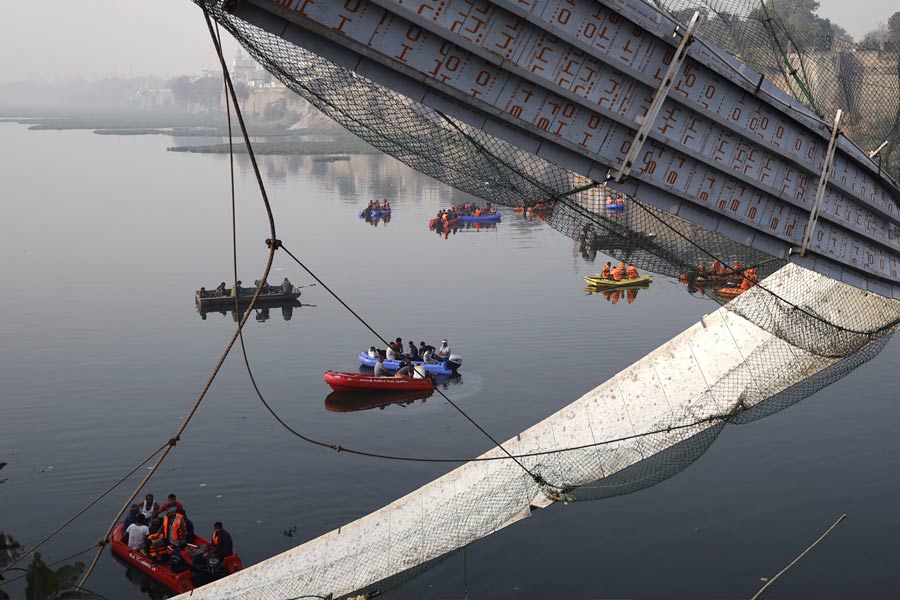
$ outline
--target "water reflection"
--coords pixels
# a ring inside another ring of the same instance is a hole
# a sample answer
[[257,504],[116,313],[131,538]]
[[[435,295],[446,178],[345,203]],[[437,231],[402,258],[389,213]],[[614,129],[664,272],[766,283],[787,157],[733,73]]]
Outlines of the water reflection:
[[[271,317],[271,309],[280,310],[281,316],[284,321],[290,321],[293,316],[293,312],[295,308],[305,307],[316,308],[316,304],[310,304],[302,303],[297,300],[289,300],[281,302],[269,303],[265,306],[254,309],[254,319],[258,322],[267,322]],[[242,311],[236,311],[233,307],[229,308],[222,307],[204,308],[198,307],[197,311],[202,319],[206,320],[208,314],[219,314],[223,316],[230,314],[233,321],[237,323],[243,315]]]
[[415,391],[379,392],[367,393],[333,391],[325,398],[325,409],[334,412],[353,412],[377,408],[382,409],[391,405],[398,405],[404,407],[416,404],[424,404],[427,398],[433,395],[433,389],[423,391]]
[[624,298],[627,304],[632,304],[637,298],[640,289],[648,286],[634,287],[626,289],[604,290],[588,286],[583,289],[589,295],[598,295],[602,297],[612,304],[616,304]]

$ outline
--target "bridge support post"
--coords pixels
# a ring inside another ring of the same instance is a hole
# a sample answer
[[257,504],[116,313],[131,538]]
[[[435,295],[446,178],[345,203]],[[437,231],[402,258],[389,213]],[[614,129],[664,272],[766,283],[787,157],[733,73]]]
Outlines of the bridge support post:
[[843,111],[839,109],[836,114],[832,132],[822,169],[815,197],[803,238],[800,249],[800,253],[801,257],[805,257],[819,216],[821,204],[833,169],[834,159]]
[[633,168],[634,162],[640,152],[673,84],[676,75],[687,55],[687,47],[691,41],[701,18],[699,11],[695,11],[677,49],[648,110],[646,115],[637,119],[639,126],[638,132],[632,142],[628,153],[621,166],[613,178],[617,183],[623,182],[628,176]]

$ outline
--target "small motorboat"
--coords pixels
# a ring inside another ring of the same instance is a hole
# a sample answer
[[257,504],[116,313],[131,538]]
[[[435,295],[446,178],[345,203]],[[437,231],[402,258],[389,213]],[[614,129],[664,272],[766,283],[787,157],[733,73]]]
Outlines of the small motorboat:
[[501,221],[502,214],[498,212],[490,214],[477,216],[471,215],[461,215],[459,218],[461,222],[468,223],[492,223]]
[[160,585],[179,594],[192,590],[201,585],[228,575],[243,569],[243,565],[239,556],[235,554],[227,556],[221,564],[206,564],[202,569],[197,565],[192,565],[190,561],[191,552],[197,551],[199,547],[210,545],[209,541],[199,535],[195,536],[194,542],[189,544],[184,548],[182,553],[187,563],[188,568],[179,573],[175,573],[167,563],[158,564],[148,557],[132,549],[122,540],[124,528],[124,523],[120,523],[113,532],[110,541],[111,551],[115,556],[136,569]]
[[[427,363],[419,361],[410,361],[413,366],[423,365],[427,372],[438,375],[450,376],[456,374],[462,363],[461,355],[451,354],[447,360],[439,363]],[[375,358],[371,358],[365,350],[359,353],[359,362],[364,366],[374,368],[377,362]],[[401,361],[393,360],[384,360],[383,363],[386,369],[390,371],[397,371],[402,365]]]
[[618,281],[611,279],[604,278],[598,274],[591,276],[585,276],[583,280],[591,287],[600,289],[617,288],[622,288],[642,286],[648,286],[652,281],[651,276],[644,276],[632,279],[622,279]]
[[[204,289],[195,291],[195,300],[198,310],[202,311],[222,309],[228,309],[234,306],[235,300],[230,289],[226,290],[226,295],[220,296],[213,290]],[[301,295],[301,288],[293,285],[290,292],[284,292],[280,286],[270,286],[266,292],[262,292],[257,299],[256,306],[270,306],[279,305],[296,301]],[[240,305],[248,305],[256,291],[256,287],[241,287],[238,299]]]
[[357,391],[332,391],[325,399],[325,409],[332,412],[353,412],[378,408],[383,408],[390,405],[404,405],[429,398],[434,394],[434,388],[426,390],[402,390],[386,392],[378,391],[362,394]]
[[435,382],[430,378],[420,378],[403,375],[389,376],[375,376],[375,374],[327,371],[323,375],[324,380],[334,391],[351,392],[371,392],[416,391],[433,391]]

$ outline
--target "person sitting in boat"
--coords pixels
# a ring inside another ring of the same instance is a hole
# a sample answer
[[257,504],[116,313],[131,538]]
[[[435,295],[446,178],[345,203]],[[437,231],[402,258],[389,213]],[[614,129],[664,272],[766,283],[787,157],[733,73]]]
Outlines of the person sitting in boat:
[[418,349],[418,354],[421,360],[425,361],[424,356],[426,351],[430,351],[433,355],[435,348],[432,346],[425,343],[425,341],[420,341]]
[[292,293],[293,289],[293,285],[287,277],[285,277],[281,285],[281,292],[287,294]]
[[233,541],[231,536],[223,527],[223,523],[216,521],[213,526],[213,531],[210,539],[211,543],[207,548],[208,556],[216,558],[221,562],[228,556],[233,555]]
[[707,264],[703,261],[702,261],[698,264],[697,269],[698,277],[704,277],[706,274],[706,270]]
[[612,269],[611,264],[612,263],[608,261],[603,267],[601,273],[601,277],[604,279],[610,279]]
[[132,504],[130,507],[129,512],[124,519],[124,529],[127,529],[131,525],[137,521],[137,517],[140,515],[139,508],[137,504]]
[[626,271],[628,279],[639,279],[639,274],[636,268],[633,264],[629,264]]
[[195,537],[195,533],[194,526],[191,520],[186,516],[186,512],[183,507],[179,509],[176,509],[176,513],[182,517],[186,526],[187,533],[186,534],[186,540],[189,544],[194,542]]
[[711,274],[717,277],[721,277],[726,272],[721,262],[717,259],[712,262],[711,268]]
[[375,346],[370,346],[367,353],[369,358],[374,359],[378,359],[380,355]]
[[225,282],[221,282],[217,287],[215,291],[215,295],[218,297],[222,297],[225,296],[226,290],[226,284]]
[[388,371],[384,365],[383,360],[380,355],[376,361],[374,368],[374,375],[377,377],[382,377],[389,376]]
[[145,516],[148,525],[153,518],[159,513],[159,505],[154,500],[153,494],[146,494],[145,499],[139,506],[140,512]]
[[386,211],[391,211],[391,207],[390,203],[386,198],[383,204],[383,210]]
[[123,533],[123,539],[131,549],[140,552],[144,552],[147,538],[149,534],[149,529],[146,518],[143,514],[138,514],[137,520],[126,528]]
[[394,350],[398,357],[403,353],[403,348],[402,338],[399,337],[389,344]]
[[402,364],[400,368],[396,372],[395,376],[407,376],[407,377],[412,375],[413,367],[409,359],[404,357],[402,360]]
[[165,502],[161,507],[159,507],[158,513],[163,514],[167,513],[169,509],[173,506],[177,509],[184,509],[183,505],[177,499],[176,495],[174,493],[168,495],[166,504]]
[[616,266],[613,270],[611,274],[614,281],[620,281],[624,278],[625,274],[625,270],[621,262],[620,264]]
[[399,355],[394,348],[394,344],[389,344],[386,348],[385,355],[385,359],[391,361],[399,359]]
[[441,347],[437,350],[436,355],[437,358],[442,361],[448,359],[450,355],[451,351],[447,339],[442,339]]
[[411,339],[408,343],[408,351],[406,355],[409,359],[414,361],[419,359],[419,353],[417,348]]

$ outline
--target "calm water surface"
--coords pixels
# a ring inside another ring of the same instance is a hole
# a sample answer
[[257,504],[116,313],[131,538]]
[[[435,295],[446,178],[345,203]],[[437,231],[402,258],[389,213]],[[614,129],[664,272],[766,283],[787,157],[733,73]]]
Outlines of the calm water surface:
[[[8,462],[0,492],[0,528],[29,547],[170,437],[200,390],[233,329],[231,314],[199,317],[192,290],[231,278],[231,248],[227,156],[166,153],[170,138],[155,136],[98,136],[88,132],[31,132],[14,123],[0,123],[1,273],[7,291],[0,326],[0,461]],[[765,595],[769,598],[895,597],[900,583],[897,416],[898,343],[892,341],[882,355],[843,380],[791,409],[746,426],[728,426],[710,450],[684,472],[648,490],[609,500],[555,507],[469,547],[467,584],[470,598],[748,598],[843,512],[850,518]],[[503,440],[561,408],[717,307],[689,296],[676,282],[659,278],[630,305],[584,294],[582,277],[598,269],[580,258],[573,242],[540,222],[524,220],[507,210],[498,228],[461,231],[445,240],[427,230],[427,220],[437,209],[467,198],[385,156],[354,156],[348,161],[318,162],[309,157],[265,157],[262,162],[281,240],[386,336],[434,342],[445,336],[465,359],[462,382],[447,388],[447,393],[494,435]],[[307,446],[276,425],[254,396],[238,353],[232,353],[188,431],[147,488],[159,497],[176,492],[202,534],[223,520],[249,565],[370,512],[449,470],[447,465],[381,462]],[[320,288],[313,286],[288,321],[275,309],[266,321],[250,320],[245,334],[253,366],[269,402],[292,426],[320,439],[379,452],[436,456],[471,456],[488,449],[489,443],[438,396],[412,405],[343,413],[325,410],[324,369],[356,370],[356,353],[376,341]],[[239,269],[245,283],[257,279],[265,263],[267,227],[252,173],[244,159],[238,164]],[[124,487],[76,522],[42,552],[50,561],[96,542],[127,492]],[[392,593],[395,598],[462,598],[465,585],[462,555],[455,555]],[[141,587],[107,554],[89,585],[109,598],[144,598]],[[394,218],[373,228],[356,215],[370,197],[392,198]],[[270,281],[311,282],[284,254],[278,254]],[[282,529],[297,525],[295,537],[284,537]]]

